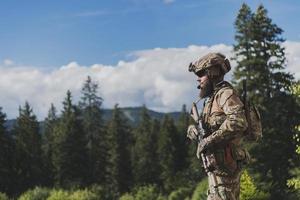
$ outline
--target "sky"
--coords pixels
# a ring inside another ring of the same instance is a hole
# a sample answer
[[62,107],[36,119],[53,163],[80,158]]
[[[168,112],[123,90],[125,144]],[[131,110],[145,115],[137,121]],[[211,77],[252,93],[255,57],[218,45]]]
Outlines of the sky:
[[[180,110],[182,104],[190,104],[197,96],[195,77],[186,71],[188,63],[211,51],[218,51],[223,53],[228,57],[232,56],[232,46],[234,42],[234,21],[238,11],[244,1],[234,0],[212,0],[208,1],[192,0],[53,0],[28,0],[24,1],[10,0],[2,0],[0,10],[0,98],[1,106],[9,119],[18,116],[18,106],[27,101],[32,105],[35,114],[41,119],[45,117],[52,102],[60,110],[62,101],[68,89],[72,91],[74,102],[80,99],[80,89],[88,74],[99,83],[100,88],[99,92],[104,98],[104,107],[111,108],[116,102],[122,106],[139,106],[143,104],[154,110],[164,112]],[[293,72],[296,78],[300,79],[300,21],[300,1],[294,0],[272,0],[260,1],[245,1],[254,11],[259,4],[263,3],[273,21],[284,30],[283,37],[287,40],[284,44],[288,60],[286,71]]]

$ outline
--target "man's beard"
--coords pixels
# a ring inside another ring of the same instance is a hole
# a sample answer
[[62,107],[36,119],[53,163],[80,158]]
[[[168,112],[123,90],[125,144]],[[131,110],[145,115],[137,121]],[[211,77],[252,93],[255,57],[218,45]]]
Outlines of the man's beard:
[[202,99],[207,97],[211,95],[213,91],[213,85],[212,81],[208,79],[208,80],[203,83],[203,86],[200,86],[199,84],[198,88],[200,89],[199,97]]

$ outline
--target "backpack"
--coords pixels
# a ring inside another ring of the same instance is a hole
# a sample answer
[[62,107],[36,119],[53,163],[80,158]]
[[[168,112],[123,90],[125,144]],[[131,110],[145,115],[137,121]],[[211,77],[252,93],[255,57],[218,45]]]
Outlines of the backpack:
[[256,142],[260,140],[262,137],[262,132],[261,117],[259,112],[256,106],[250,102],[247,98],[246,80],[243,80],[243,90],[242,99],[244,106],[246,119],[248,123],[248,127],[245,132],[245,137],[246,141],[252,142]]

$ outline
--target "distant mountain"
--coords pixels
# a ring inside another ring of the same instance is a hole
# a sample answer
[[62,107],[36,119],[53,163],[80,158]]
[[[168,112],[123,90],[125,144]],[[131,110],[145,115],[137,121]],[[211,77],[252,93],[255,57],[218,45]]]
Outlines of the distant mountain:
[[[127,107],[123,108],[120,108],[128,119],[131,125],[136,126],[140,121],[140,115],[142,108],[143,107]],[[167,114],[171,117],[176,121],[179,119],[180,113],[181,112],[177,112],[163,113],[150,110],[148,110],[151,117],[151,118],[155,119],[162,120],[165,115]],[[104,121],[108,121],[112,116],[112,109],[103,109],[103,115]]]
[[[129,122],[132,126],[136,126],[140,121],[140,115],[142,108],[143,107],[123,107],[125,108],[120,108],[124,113],[126,117],[127,117]],[[149,111],[149,115],[154,119],[162,120],[165,115],[167,114],[171,117],[176,121],[179,119],[180,113],[181,112],[177,112],[163,113],[150,110]],[[102,109],[103,114],[103,118],[105,122],[109,121],[111,119],[112,115],[113,109]],[[5,125],[9,131],[10,131],[16,122],[16,119],[10,119],[12,120],[7,120],[7,123],[6,121]],[[41,129],[43,129],[43,125],[44,123],[42,120],[40,123]]]

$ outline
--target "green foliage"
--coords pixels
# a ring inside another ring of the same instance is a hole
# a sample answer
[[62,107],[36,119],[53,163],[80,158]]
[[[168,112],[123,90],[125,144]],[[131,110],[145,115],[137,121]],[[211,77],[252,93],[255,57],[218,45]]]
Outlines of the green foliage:
[[269,199],[269,194],[261,191],[256,187],[253,180],[249,174],[247,170],[245,170],[242,175],[241,178],[240,195],[240,199],[243,200],[260,200]]
[[148,186],[144,186],[136,187],[132,193],[126,193],[122,195],[119,199],[120,200],[166,200],[160,193],[158,189],[155,185],[146,185]]
[[[287,181],[287,186],[290,188],[295,190],[296,192],[296,196],[297,194],[299,198],[300,196],[300,168],[298,167],[296,167],[296,168],[292,170],[292,175],[295,177],[288,180]],[[300,152],[300,124],[298,124],[295,128],[297,132],[294,136],[294,140],[296,144],[296,153],[298,154],[298,158],[299,158]],[[291,87],[292,94],[296,96],[295,97],[297,101],[297,102],[300,106],[300,81],[299,81]]]
[[190,197],[192,191],[191,188],[182,187],[180,188],[179,188],[176,190],[170,193],[168,197],[168,200],[183,200],[187,198],[189,198],[189,195]]
[[[247,80],[247,94],[249,99],[257,105],[260,110],[262,117],[263,132],[264,136],[262,142],[251,149],[251,152],[256,161],[253,165],[255,172],[259,173],[261,181],[267,184],[260,184],[273,186],[269,188],[264,188],[264,190],[271,190],[271,199],[280,199],[287,198],[289,193],[286,182],[290,175],[290,170],[293,166],[295,161],[295,145],[293,138],[296,132],[294,127],[300,123],[300,117],[298,111],[300,108],[291,92],[291,87],[295,79],[291,74],[284,71],[286,61],[284,48],[281,45],[284,40],[281,37],[283,30],[273,23],[267,14],[267,10],[261,5],[257,8],[256,13],[252,13],[251,9],[244,3],[236,19],[235,23],[236,33],[235,38],[237,43],[234,45],[235,55],[235,59],[238,64],[234,72],[235,85],[240,92],[242,89],[242,80]],[[285,108],[283,112],[282,108],[283,104]]]
[[169,199],[165,196],[161,194],[160,194],[157,199],[158,200],[166,200]]
[[97,200],[99,199],[97,195],[96,194],[92,192],[87,189],[82,189],[84,190],[77,190],[73,192],[69,195],[68,199],[73,200]]
[[93,184],[95,185],[93,185],[88,188],[89,190],[90,191],[97,196],[99,200],[104,200],[108,199],[105,197],[110,195],[106,195],[107,193],[101,185]]
[[287,181],[287,183],[288,187],[295,188],[293,189],[299,190],[300,188],[300,179],[294,178],[290,179]]
[[153,184],[159,182],[159,168],[158,164],[157,143],[157,137],[159,130],[159,121],[152,121],[148,112],[147,107],[143,106],[140,116],[141,120],[138,126],[134,131],[134,141],[132,157],[135,184],[138,185]]
[[120,110],[116,105],[114,109],[112,118],[109,123],[107,132],[109,144],[108,151],[109,158],[108,163],[107,170],[107,183],[110,191],[115,198],[121,193],[128,191],[131,183],[131,172],[130,151],[129,147],[130,141],[130,130],[126,120],[123,114]]
[[196,187],[193,193],[191,200],[206,200],[207,198],[208,183],[207,179],[203,179]]
[[[300,81],[296,82],[293,86],[292,84],[291,91],[292,93],[296,99],[296,100],[299,106],[300,104]],[[300,123],[296,125],[295,129],[297,133],[294,136],[294,140],[296,143],[296,152],[299,156],[300,154]]]
[[188,168],[190,159],[188,155],[188,147],[189,149],[188,142],[189,142],[186,137],[186,132],[189,124],[190,116],[186,109],[186,105],[183,105],[182,108],[177,125],[177,136],[176,141],[178,142],[174,144],[176,148],[176,152],[177,158],[176,157],[177,169],[179,171],[181,171]]
[[47,200],[69,200],[69,192],[65,191],[61,189],[57,189],[59,190],[52,190],[50,193],[49,198],[48,196]]
[[9,200],[8,196],[4,193],[0,192],[0,200]]
[[241,193],[240,195],[242,200],[252,199],[255,196],[256,190],[257,189],[252,179],[249,175],[247,171],[245,170],[242,175],[241,178],[241,187],[240,191]]
[[83,131],[82,120],[81,120],[78,108],[72,104],[72,99],[70,91],[68,91],[63,106],[64,106],[61,119],[60,118],[59,124],[54,131],[54,135],[53,143],[54,149],[52,158],[55,171],[55,179],[56,185],[68,188],[85,185],[87,175],[86,175],[88,167],[87,161],[86,138]]
[[83,189],[73,190],[69,191],[61,189],[56,189],[50,190],[46,188],[36,187],[35,189],[29,190],[22,194],[18,199],[19,200],[104,200],[103,195],[103,190],[96,186],[92,186],[94,187]]
[[2,108],[0,106],[0,178],[0,191],[8,193],[12,193],[13,184],[13,180],[16,179],[15,175],[11,166],[13,166],[13,141],[11,136],[7,134],[7,131],[5,127],[6,117],[5,113],[2,112]]
[[38,185],[42,182],[42,159],[41,140],[41,136],[39,133],[39,125],[37,120],[28,102],[26,102],[23,108],[21,106],[19,109],[19,115],[16,123],[13,129],[15,136],[16,149],[15,150],[15,167],[17,176],[16,181],[17,179],[16,186],[19,192],[24,191],[28,188]]
[[134,196],[128,193],[126,193],[120,197],[119,200],[134,200]]
[[52,159],[54,149],[53,145],[54,133],[55,128],[58,124],[58,119],[55,106],[52,103],[51,106],[48,112],[48,116],[46,117],[45,122],[44,132],[42,136],[42,147],[43,153],[44,173],[44,181],[45,185],[49,186],[53,186],[54,172],[54,167],[52,162],[53,158]]
[[50,194],[50,190],[46,188],[36,187],[34,189],[26,191],[26,192],[21,195],[18,199],[19,200],[46,200]]
[[174,183],[174,177],[176,174],[176,150],[174,145],[177,141],[176,142],[177,131],[173,120],[167,115],[166,115],[163,120],[163,121],[158,141],[158,152],[160,165],[161,169],[161,173],[160,177],[164,184],[164,188],[166,191],[170,191],[175,188],[177,187]]
[[135,198],[133,199],[138,200],[157,200],[157,199],[159,196],[159,192],[156,186],[152,185],[148,185],[150,186],[145,186],[139,187],[135,194]]
[[102,118],[102,114],[101,107],[103,100],[98,94],[98,84],[92,81],[91,77],[89,75],[84,83],[81,91],[82,95],[81,100],[79,103],[79,106],[82,112],[83,122],[83,130],[86,136],[87,142],[88,163],[89,173],[88,175],[89,183],[93,183],[104,184],[105,180],[105,168],[107,164],[107,158],[108,156],[106,151],[107,147],[107,138],[105,137],[104,124]]

